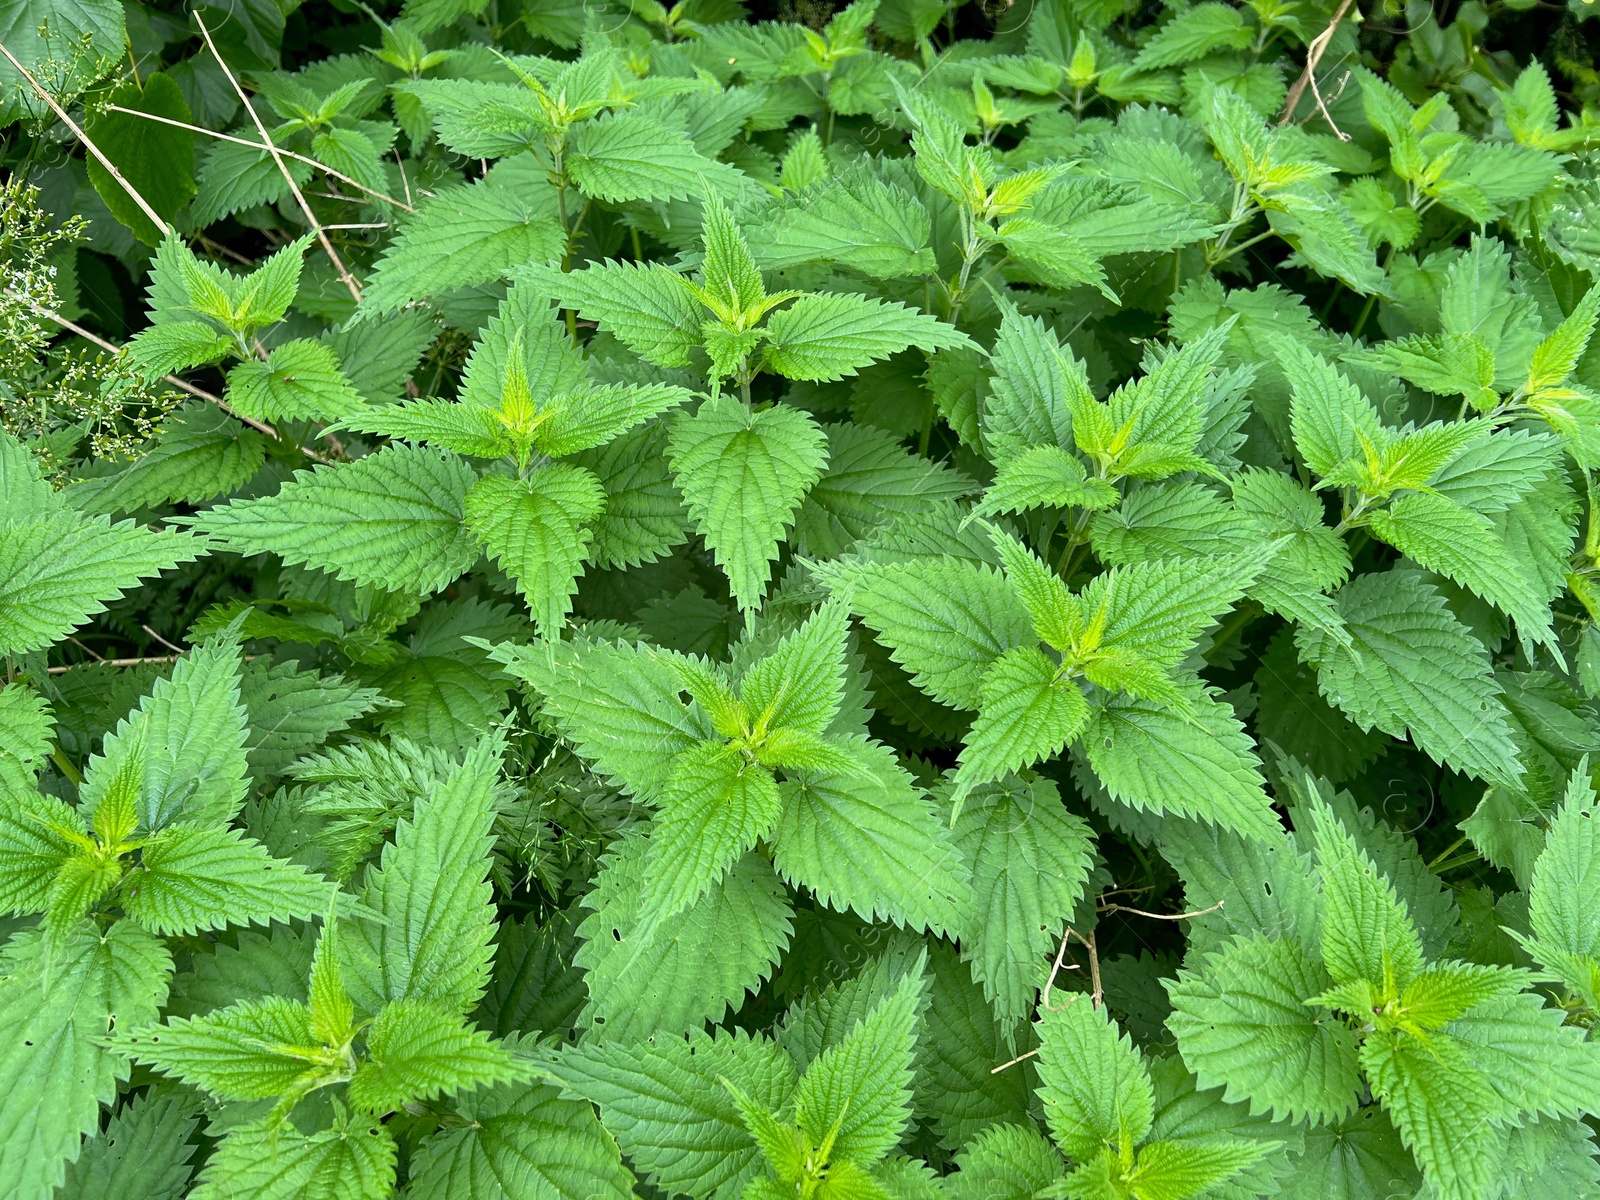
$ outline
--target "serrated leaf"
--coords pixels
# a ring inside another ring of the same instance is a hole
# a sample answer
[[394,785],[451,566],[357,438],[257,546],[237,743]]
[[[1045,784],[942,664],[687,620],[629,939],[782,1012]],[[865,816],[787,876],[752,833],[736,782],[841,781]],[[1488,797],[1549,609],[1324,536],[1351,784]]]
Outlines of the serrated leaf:
[[1048,780],[1011,777],[996,785],[975,788],[966,799],[953,831],[954,840],[973,875],[973,901],[966,911],[961,938],[964,954],[1003,1026],[1009,1028],[1029,1014],[1037,989],[1039,965],[1047,959],[1082,895],[1092,861],[1093,835],[1085,822],[1065,809],[1056,785]]
[[623,1200],[632,1194],[632,1175],[622,1163],[615,1140],[603,1129],[590,1106],[562,1096],[548,1084],[507,1084],[458,1100],[455,1105],[472,1123],[460,1128],[439,1130],[425,1139],[411,1159],[409,1193],[419,1200],[494,1200],[525,1195],[555,1197],[565,1200]]
[[393,843],[385,847],[380,866],[368,870],[359,899],[383,921],[357,918],[340,941],[345,955],[344,977],[349,994],[364,1011],[375,1014],[385,1002],[403,1000],[433,1003],[461,1013],[473,1008],[487,983],[496,918],[488,876],[491,829],[495,813],[499,745],[491,738],[479,744],[444,787],[417,802],[410,820],[400,822]]
[[901,304],[841,293],[822,293],[802,296],[791,305],[773,314],[765,325],[769,336],[765,351],[766,367],[793,380],[829,381],[855,375],[860,368],[914,346],[926,351],[967,346],[971,340],[952,326]]
[[380,314],[401,308],[406,302],[489,281],[529,264],[545,265],[560,259],[566,240],[549,202],[514,189],[483,182],[468,187],[445,189],[419,207],[379,261],[363,292],[362,311]]
[[1377,728],[1397,738],[1406,733],[1431,757],[1477,777],[1515,787],[1522,770],[1484,648],[1449,611],[1436,591],[1414,575],[1391,572],[1359,577],[1341,589],[1336,602],[1353,644],[1346,649],[1327,633],[1303,627],[1295,634],[1302,659],[1317,666],[1321,693],[1364,729]]
[[827,462],[826,439],[819,427],[804,413],[780,404],[755,412],[733,397],[724,395],[705,402],[694,416],[680,418],[671,431],[668,450],[671,465],[691,516],[729,580],[730,588],[741,609],[759,608],[781,540],[808,488],[817,482]]
[[587,524],[604,509],[605,495],[597,479],[583,468],[552,462],[523,480],[492,473],[479,478],[466,494],[462,509],[468,529],[516,582],[534,616],[535,623],[547,638],[556,635],[565,623],[588,544]]
[[813,891],[824,902],[837,909],[852,908],[868,919],[884,918],[902,926],[939,931],[954,931],[971,896],[967,869],[940,818],[887,748],[856,735],[838,741],[854,761],[852,769],[808,771],[780,785],[784,806],[772,841],[773,862],[786,878]]
[[141,851],[142,873],[123,891],[124,906],[130,917],[160,934],[191,934],[204,929],[307,917],[326,909],[332,892],[327,884],[298,865],[272,857],[263,846],[230,830],[219,830],[190,823],[168,824],[160,837],[146,844]]
[[793,1062],[780,1046],[760,1035],[719,1029],[710,1034],[697,1030],[686,1037],[661,1037],[640,1044],[588,1043],[564,1051],[551,1070],[568,1089],[599,1106],[600,1118],[627,1156],[655,1186],[701,1200],[730,1200],[763,1168],[757,1145],[746,1129],[734,1097],[720,1082],[724,1077],[758,1102],[775,1109],[788,1101],[798,1077]]
[[0,654],[21,654],[43,649],[104,610],[108,603],[143,580],[196,557],[203,543],[178,533],[149,531],[130,522],[112,523],[105,517],[83,518],[64,512],[34,520],[8,521],[0,527]]
[[1137,1145],[1150,1131],[1154,1113],[1153,1084],[1141,1053],[1118,1027],[1104,1007],[1094,1007],[1087,995],[1073,994],[1059,1006],[1041,1013],[1039,1024],[1040,1046],[1038,1066],[1046,1121],[1060,1149],[1072,1159],[1094,1159],[1106,1146],[1118,1151],[1124,1145]]
[[1330,1123],[1344,1119],[1355,1109],[1361,1085],[1356,1038],[1337,1017],[1317,1013],[1304,1002],[1331,985],[1327,973],[1290,938],[1256,935],[1232,939],[1215,953],[1206,956],[1200,967],[1165,984],[1175,1010],[1168,1021],[1185,1064],[1197,1075],[1202,1087],[1224,1086],[1223,1099],[1248,1104],[1252,1113],[1269,1112],[1278,1120]]
[[299,473],[273,496],[235,501],[191,519],[194,527],[242,554],[276,553],[288,563],[304,564],[353,582],[427,595],[442,588],[471,566],[478,552],[463,524],[463,505],[475,475],[462,459],[425,449],[393,445],[354,463]]

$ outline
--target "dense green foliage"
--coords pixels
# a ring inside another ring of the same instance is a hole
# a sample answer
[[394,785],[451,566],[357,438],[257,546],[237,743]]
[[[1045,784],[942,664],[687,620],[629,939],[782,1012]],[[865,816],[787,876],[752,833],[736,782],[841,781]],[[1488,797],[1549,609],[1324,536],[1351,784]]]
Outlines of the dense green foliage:
[[755,15],[734,0],[520,0],[292,1],[0,0],[0,1192],[20,1200],[785,1200],[1561,1200],[1600,1196],[1600,801],[1600,338],[1600,85],[1586,0],[1375,8],[1321,0],[1042,0],[981,10],[936,0],[806,1]]

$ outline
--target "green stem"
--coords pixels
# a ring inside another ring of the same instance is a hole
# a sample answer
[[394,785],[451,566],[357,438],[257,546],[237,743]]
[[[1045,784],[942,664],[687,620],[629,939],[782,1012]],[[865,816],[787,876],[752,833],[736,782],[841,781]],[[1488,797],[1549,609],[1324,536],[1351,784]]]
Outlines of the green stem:
[[1427,869],[1434,872],[1440,863],[1444,862],[1453,853],[1468,841],[1467,835],[1462,835],[1443,851],[1427,864]]
[[83,776],[72,764],[59,748],[52,748],[50,755],[51,759],[65,777],[75,785],[81,785],[83,781]]
[[[1357,339],[1361,337],[1362,332],[1375,307],[1378,297],[1377,292],[1372,292],[1368,297],[1362,309],[1352,330],[1352,337]],[[1382,263],[1382,268],[1386,274],[1393,260],[1395,250],[1391,244]]]

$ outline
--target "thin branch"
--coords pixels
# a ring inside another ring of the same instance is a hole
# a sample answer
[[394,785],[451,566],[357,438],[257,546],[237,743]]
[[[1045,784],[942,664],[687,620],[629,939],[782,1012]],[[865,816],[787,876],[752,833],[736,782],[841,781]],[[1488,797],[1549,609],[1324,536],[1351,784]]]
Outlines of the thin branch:
[[55,99],[22,64],[4,44],[0,42],[0,52],[45,102],[53,112],[71,131],[92,155],[130,197],[163,235],[170,235],[172,230],[165,220],[158,214],[138,191],[74,121]]
[[[190,123],[109,103],[108,110],[139,117],[232,143],[257,149],[272,149],[267,145],[225,133],[215,131]],[[384,202],[412,212],[412,206],[367,186],[313,158],[286,149],[278,148],[277,152],[283,156],[307,164]]]
[[1306,66],[1287,95],[1285,104],[1279,123],[1280,127],[1289,123],[1308,86],[1316,99],[1316,106],[1340,140],[1349,141],[1350,137],[1339,128],[1328,112],[1315,80],[1315,71],[1335,33],[1354,3],[1354,0],[1342,0],[1326,28],[1308,44]]
[[165,638],[148,624],[142,624],[141,629],[162,646],[179,654],[183,654],[183,649]]
[[85,665],[98,665],[121,668],[152,663],[168,663],[177,661],[179,655],[161,655],[140,657],[109,659],[101,659],[96,663],[85,663],[51,666],[47,668],[47,673],[53,675],[64,674]]
[[1005,1063],[991,1069],[991,1075],[997,1074],[1032,1057],[1036,1056],[1039,1052],[1038,1047],[1024,1053]]
[[[47,673],[53,675],[64,674],[84,666],[96,665],[119,668],[137,666],[147,664],[158,664],[175,662],[182,658],[181,654],[162,655],[109,659],[101,659],[94,663],[82,663],[51,666],[47,668]],[[262,656],[251,654],[243,656],[243,661],[250,662]]]
[[209,48],[259,132],[265,148],[269,151],[311,226],[319,242],[354,299],[360,304],[362,297],[360,287],[345,266],[288,168],[280,150],[276,146],[238,81],[220,54],[204,21],[196,9],[193,16]]
[[1119,904],[1104,905],[1097,908],[1098,912],[1105,914],[1124,912],[1154,919],[1176,921],[1194,918],[1218,911],[1224,907],[1224,901],[1219,901],[1208,908],[1175,914],[1161,914]]
[[[25,303],[34,314],[50,321],[104,350],[113,354],[121,354],[122,348],[59,314],[24,297],[8,288],[6,294]],[[165,382],[188,394],[213,404],[233,418],[276,440],[283,440],[272,426],[234,412],[220,397],[169,373],[162,377]],[[302,446],[300,452],[317,461],[324,462],[329,460]]]
[[1064,959],[1069,939],[1075,936],[1075,932],[1069,925],[1064,932],[1052,967],[1041,994],[1040,1007],[1046,1010],[1053,1010],[1050,1000],[1051,992],[1058,974],[1063,970],[1080,970],[1076,963],[1065,964]]

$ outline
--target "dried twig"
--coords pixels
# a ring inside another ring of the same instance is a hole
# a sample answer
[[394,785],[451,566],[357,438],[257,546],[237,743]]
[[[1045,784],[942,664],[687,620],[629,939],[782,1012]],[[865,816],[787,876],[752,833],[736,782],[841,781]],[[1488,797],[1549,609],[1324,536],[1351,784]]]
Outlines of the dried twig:
[[167,663],[177,661],[179,655],[161,655],[140,657],[109,659],[101,659],[94,663],[85,663],[51,666],[47,668],[47,673],[53,675],[64,674],[82,666],[95,665],[114,667],[127,667],[153,663]]
[[0,52],[44,101],[58,118],[66,125],[91,154],[122,188],[163,235],[172,233],[170,227],[120,171],[73,120],[55,99],[22,64],[4,44],[0,42]]
[[193,17],[214,57],[225,74],[261,136],[263,145],[269,151],[311,226],[319,242],[353,298],[359,303],[362,298],[360,287],[345,266],[284,161],[283,153],[274,143],[238,81],[218,50],[207,27],[196,10]]
[[[186,122],[109,103],[108,110],[139,117],[232,143],[257,149],[272,149],[259,142],[212,130]],[[283,156],[311,166],[384,202],[401,208],[408,212],[414,211],[411,205],[369,187],[313,158],[278,147],[277,152]]]
[[1288,93],[1279,126],[1289,123],[1308,86],[1314,95],[1317,109],[1340,140],[1349,141],[1350,137],[1340,129],[1329,114],[1315,78],[1316,69],[1335,33],[1354,3],[1354,0],[1342,0],[1326,28],[1308,44],[1306,66]]
[[179,654],[183,654],[183,648],[174,644],[159,633],[148,624],[141,624],[142,630],[162,646]]
[[[47,673],[53,675],[64,674],[81,667],[95,665],[120,668],[149,664],[158,664],[175,662],[182,658],[181,654],[163,655],[108,659],[100,659],[96,662],[70,664],[46,667]],[[245,662],[253,661],[262,656],[254,654],[241,656]]]
[[1005,1063],[991,1069],[991,1074],[997,1074],[1038,1054],[1039,1050],[1036,1048],[1020,1055]]
[[1216,904],[1204,909],[1174,914],[1157,913],[1117,904],[1103,905],[1097,908],[1098,912],[1105,914],[1124,912],[1155,919],[1175,921],[1189,919],[1209,914],[1223,908],[1225,902],[1219,900]]

